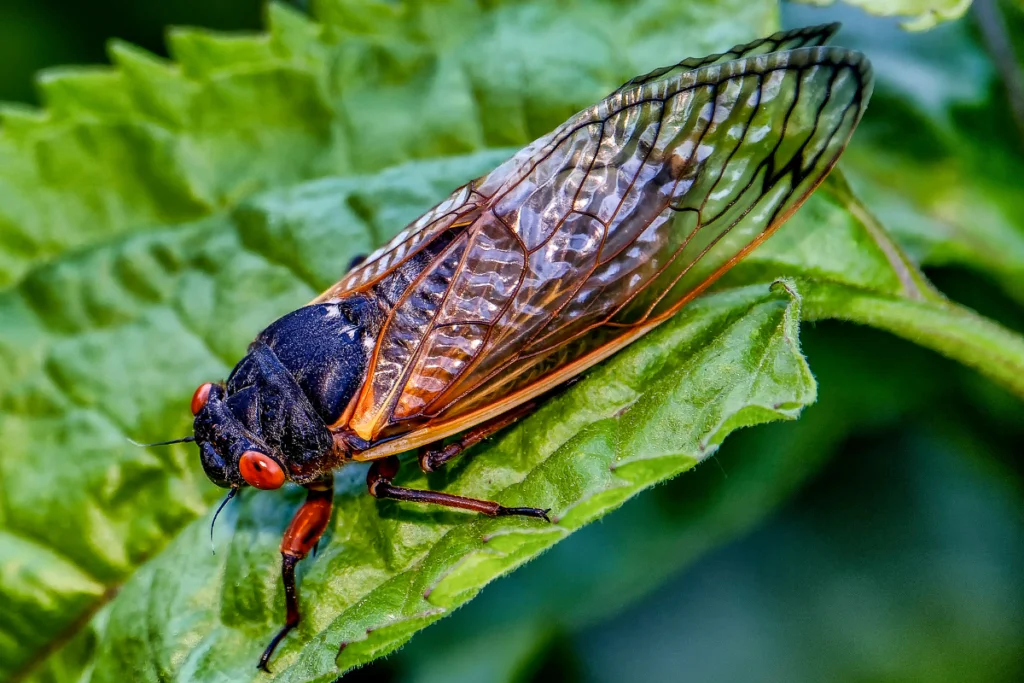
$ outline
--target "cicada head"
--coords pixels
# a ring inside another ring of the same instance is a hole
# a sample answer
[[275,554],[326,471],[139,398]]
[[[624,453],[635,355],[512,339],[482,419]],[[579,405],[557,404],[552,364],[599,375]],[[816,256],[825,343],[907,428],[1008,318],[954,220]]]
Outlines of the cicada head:
[[279,319],[261,332],[224,384],[205,383],[196,390],[192,400],[195,437],[205,472],[212,482],[228,489],[248,485],[261,489],[278,489],[288,480],[304,485],[316,481],[341,464],[343,454],[338,453],[330,429],[361,385],[382,315],[369,297],[359,295],[303,307]]
[[272,453],[275,449],[254,434],[244,422],[245,416],[243,401],[229,401],[225,387],[219,384],[205,383],[197,389],[192,400],[192,408],[195,415],[194,427],[196,442],[200,449],[201,462],[207,475],[213,483],[226,488],[236,488],[247,484],[262,489],[279,489],[288,478],[281,453]]

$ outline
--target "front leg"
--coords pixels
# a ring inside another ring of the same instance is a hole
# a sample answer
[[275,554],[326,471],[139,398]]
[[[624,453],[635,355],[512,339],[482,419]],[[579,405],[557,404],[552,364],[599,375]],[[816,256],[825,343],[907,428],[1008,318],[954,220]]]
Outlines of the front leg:
[[286,609],[285,625],[273,638],[263,653],[257,667],[269,673],[268,662],[278,644],[299,622],[298,595],[295,580],[295,565],[315,547],[327,527],[331,516],[333,499],[333,478],[330,474],[327,478],[307,486],[307,498],[295,514],[282,539],[280,549],[282,557],[282,579],[285,591]]
[[426,503],[474,511],[493,517],[502,516],[522,516],[540,518],[550,522],[548,515],[550,508],[546,509],[527,507],[505,507],[495,502],[432,491],[395,486],[391,483],[400,466],[398,456],[390,456],[373,462],[367,477],[367,483],[370,494],[377,498],[387,498],[409,502]]

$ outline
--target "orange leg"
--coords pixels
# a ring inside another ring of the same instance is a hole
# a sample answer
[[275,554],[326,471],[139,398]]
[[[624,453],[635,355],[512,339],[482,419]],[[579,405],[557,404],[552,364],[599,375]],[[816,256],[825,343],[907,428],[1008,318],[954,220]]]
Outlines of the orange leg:
[[278,644],[299,622],[298,595],[295,579],[295,565],[315,548],[320,538],[326,529],[331,517],[333,496],[333,476],[308,486],[306,500],[296,512],[282,539],[280,549],[282,556],[282,578],[285,591],[286,607],[286,616],[285,625],[273,638],[263,653],[258,664],[258,668],[268,672],[268,662]]

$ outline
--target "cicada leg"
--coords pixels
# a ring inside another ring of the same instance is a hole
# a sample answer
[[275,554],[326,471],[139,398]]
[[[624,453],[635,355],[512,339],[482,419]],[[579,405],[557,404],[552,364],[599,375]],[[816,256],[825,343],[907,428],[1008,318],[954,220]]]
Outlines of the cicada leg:
[[490,437],[502,429],[512,424],[535,410],[538,404],[534,402],[529,402],[466,431],[456,440],[446,445],[437,445],[423,450],[418,457],[420,468],[427,473],[432,472],[474,445]]
[[272,639],[260,658],[258,668],[269,673],[268,662],[276,647],[287,634],[299,624],[298,592],[295,580],[295,565],[316,547],[331,518],[333,498],[333,477],[329,476],[324,479],[307,486],[307,498],[296,512],[282,539],[280,549],[282,557],[282,579],[285,593],[286,611],[285,625],[281,629]]
[[550,522],[548,515],[550,508],[544,509],[529,507],[505,507],[496,502],[471,498],[439,492],[395,486],[391,483],[399,469],[400,463],[396,455],[374,461],[367,476],[367,483],[370,494],[379,499],[386,498],[403,501],[432,504],[478,512],[492,517],[505,516],[523,516],[543,519]]

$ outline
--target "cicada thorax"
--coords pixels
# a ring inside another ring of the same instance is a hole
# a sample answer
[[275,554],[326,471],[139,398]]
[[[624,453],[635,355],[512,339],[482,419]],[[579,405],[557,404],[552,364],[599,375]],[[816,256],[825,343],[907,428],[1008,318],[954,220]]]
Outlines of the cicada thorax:
[[[260,480],[255,475],[277,466],[294,482],[307,483],[320,479],[341,463],[329,425],[333,424],[363,383],[385,312],[373,297],[355,292],[341,299],[303,307],[277,320],[260,333],[222,386],[214,385],[197,400],[195,430],[208,476],[223,486],[235,486]],[[252,452],[271,460],[251,461],[253,477],[245,476],[244,454]]]

